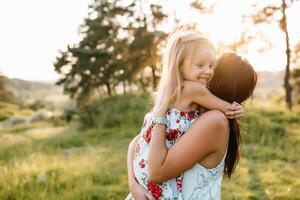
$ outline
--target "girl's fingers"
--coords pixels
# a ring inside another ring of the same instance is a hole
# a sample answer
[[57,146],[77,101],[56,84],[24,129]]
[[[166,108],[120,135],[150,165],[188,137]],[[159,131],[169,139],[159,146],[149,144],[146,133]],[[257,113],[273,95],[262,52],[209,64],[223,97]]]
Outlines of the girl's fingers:
[[233,105],[236,106],[240,106],[240,104],[236,102],[233,102]]
[[235,108],[231,105],[229,106],[227,106],[226,109],[229,110],[234,110]]
[[228,109],[233,111],[238,110],[244,109],[244,107],[240,104],[236,102],[233,102],[230,106],[226,107]]
[[243,115],[242,114],[240,115],[235,116],[235,119],[240,119]]
[[236,110],[238,111],[234,111],[234,115],[239,115],[244,113],[244,110]]
[[239,119],[244,115],[240,114],[238,115],[228,115],[227,118],[232,119]]
[[227,107],[225,108],[231,111],[234,111],[243,109],[243,107],[239,105],[240,106],[231,106],[233,105]]
[[238,119],[242,117],[244,113],[239,111],[235,111],[237,112],[228,112],[228,114],[226,114],[227,118],[234,119],[232,118]]
[[228,112],[225,113],[228,119],[240,119],[243,115],[245,111],[244,112],[244,107],[238,103],[237,102],[233,102],[230,107],[229,105],[227,108]]
[[236,110],[238,111],[231,111],[224,113],[228,116],[234,116],[239,115],[245,113],[241,110]]

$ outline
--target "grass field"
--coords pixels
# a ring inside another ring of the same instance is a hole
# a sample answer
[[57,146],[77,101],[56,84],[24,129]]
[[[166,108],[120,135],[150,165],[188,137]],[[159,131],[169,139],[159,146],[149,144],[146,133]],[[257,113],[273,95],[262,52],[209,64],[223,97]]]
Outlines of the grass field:
[[[113,98],[94,105],[90,110],[96,127],[87,129],[77,128],[87,126],[88,117],[86,113],[79,117],[85,123],[79,127],[78,121],[68,125],[56,126],[49,122],[41,122],[29,125],[24,125],[2,130],[0,134],[0,200],[37,200],[41,199],[58,200],[103,200],[115,200],[124,199],[128,192],[126,169],[126,161],[127,147],[131,139],[138,133],[145,113],[149,107],[148,95],[127,95]],[[243,133],[242,157],[241,162],[231,180],[224,179],[222,191],[222,199],[258,199],[280,199],[285,200],[300,199],[300,112],[290,112],[276,108],[260,108],[251,105],[242,121]]]

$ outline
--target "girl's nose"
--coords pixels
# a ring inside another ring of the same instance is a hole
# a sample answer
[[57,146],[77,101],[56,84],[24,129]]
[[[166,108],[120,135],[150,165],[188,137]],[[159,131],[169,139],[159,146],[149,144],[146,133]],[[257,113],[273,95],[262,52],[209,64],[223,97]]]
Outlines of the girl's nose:
[[204,73],[208,75],[211,75],[212,74],[212,70],[208,65],[205,69]]

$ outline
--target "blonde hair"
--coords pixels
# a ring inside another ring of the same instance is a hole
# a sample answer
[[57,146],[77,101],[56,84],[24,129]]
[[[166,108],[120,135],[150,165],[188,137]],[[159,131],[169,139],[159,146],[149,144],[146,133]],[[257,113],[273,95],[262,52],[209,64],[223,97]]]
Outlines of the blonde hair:
[[196,44],[209,46],[215,53],[212,43],[207,39],[195,32],[188,31],[188,32],[177,31],[169,35],[166,45],[166,50],[163,59],[163,63],[161,77],[155,92],[153,96],[154,98],[154,104],[153,111],[160,111],[162,108],[167,109],[178,100],[180,99],[183,81],[181,69],[180,68],[185,61],[187,54],[192,47],[197,45],[191,45],[196,43]]

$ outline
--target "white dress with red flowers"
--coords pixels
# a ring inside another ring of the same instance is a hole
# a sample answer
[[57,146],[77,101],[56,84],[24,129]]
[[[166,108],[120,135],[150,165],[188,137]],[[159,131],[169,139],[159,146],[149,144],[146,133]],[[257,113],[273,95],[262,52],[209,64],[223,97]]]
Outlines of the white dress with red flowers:
[[[179,177],[171,179],[160,184],[150,183],[148,177],[148,169],[149,147],[149,143],[151,138],[151,134],[153,126],[150,121],[151,113],[147,113],[144,120],[143,126],[141,132],[143,136],[139,139],[135,148],[134,169],[135,176],[140,185],[147,189],[156,199],[163,200],[183,200],[182,191],[183,175],[180,175]],[[199,111],[181,112],[175,108],[173,106],[168,112],[166,117],[170,124],[166,128],[166,146],[169,148],[186,132],[193,122],[197,119],[199,115]],[[134,199],[130,193],[125,200],[132,200]]]

